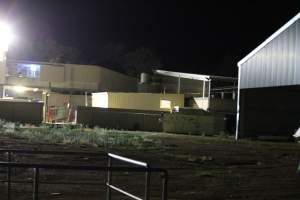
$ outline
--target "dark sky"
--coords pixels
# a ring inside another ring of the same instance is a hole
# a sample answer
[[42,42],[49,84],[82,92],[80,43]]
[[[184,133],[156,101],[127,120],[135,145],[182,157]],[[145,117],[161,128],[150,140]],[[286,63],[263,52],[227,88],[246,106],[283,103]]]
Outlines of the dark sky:
[[258,1],[252,0],[228,1],[156,0],[71,0],[0,0],[1,15],[6,17],[14,26],[15,31],[20,40],[37,40],[50,37],[62,44],[78,48],[88,56],[97,56],[95,52],[104,45],[109,43],[116,44],[121,44],[129,48],[146,47],[152,50],[160,59],[165,69],[188,72],[203,73],[212,73],[222,75],[232,75],[236,70],[236,63],[243,57],[286,22],[300,11],[300,1]]

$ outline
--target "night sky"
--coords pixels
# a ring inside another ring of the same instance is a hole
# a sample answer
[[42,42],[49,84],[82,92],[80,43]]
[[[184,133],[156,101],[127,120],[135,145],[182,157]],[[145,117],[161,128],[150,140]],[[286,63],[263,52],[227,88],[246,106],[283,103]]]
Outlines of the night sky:
[[138,0],[18,0],[11,1],[0,0],[0,14],[13,24],[20,45],[22,40],[42,40],[49,37],[64,45],[76,47],[81,50],[83,63],[89,57],[97,56],[96,52],[102,46],[108,44],[121,44],[129,48],[145,47],[151,49],[161,60],[164,69],[186,72],[215,74],[234,76],[237,70],[236,63],[286,22],[300,11],[300,1],[245,1],[207,1],[193,1],[183,0],[179,1],[173,0],[148,1]]

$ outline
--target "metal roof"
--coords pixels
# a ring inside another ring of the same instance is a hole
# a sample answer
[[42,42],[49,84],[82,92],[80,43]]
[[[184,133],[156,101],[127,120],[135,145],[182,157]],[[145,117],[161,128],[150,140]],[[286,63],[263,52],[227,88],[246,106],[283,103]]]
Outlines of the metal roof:
[[248,54],[248,55],[238,62],[238,67],[242,67],[240,66],[244,63],[253,56],[259,51],[263,48],[275,38],[283,32],[294,23],[300,18],[300,12],[290,20],[274,33],[262,43],[256,48]]
[[232,81],[236,81],[237,79],[238,78],[230,77],[219,76],[209,75],[196,74],[188,73],[178,72],[162,70],[154,70],[154,73],[161,75],[174,77],[178,77],[183,78],[197,80],[204,81],[215,80]]

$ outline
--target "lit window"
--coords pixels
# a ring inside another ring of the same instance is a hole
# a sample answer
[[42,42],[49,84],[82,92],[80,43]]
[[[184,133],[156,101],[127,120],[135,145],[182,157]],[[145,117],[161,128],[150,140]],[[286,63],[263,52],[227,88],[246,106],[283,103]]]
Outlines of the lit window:
[[167,100],[160,100],[160,108],[163,109],[171,109],[171,101]]
[[40,74],[40,65],[32,64],[17,64],[17,75],[21,77],[34,78],[39,78]]

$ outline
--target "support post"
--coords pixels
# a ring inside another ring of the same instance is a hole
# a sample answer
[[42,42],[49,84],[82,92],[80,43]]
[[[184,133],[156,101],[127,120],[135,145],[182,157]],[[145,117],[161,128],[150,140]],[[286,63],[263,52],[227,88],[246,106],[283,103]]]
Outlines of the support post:
[[205,91],[206,83],[204,79],[203,81],[203,89],[202,94],[203,92],[202,96],[204,100],[205,97]]
[[85,107],[88,107],[88,99],[87,92],[85,92]]
[[162,179],[162,200],[167,200],[168,198],[168,175],[169,174],[165,173],[161,175],[163,176]]
[[150,188],[150,172],[146,172],[145,175],[145,191],[144,198],[145,200],[149,200]]
[[180,94],[181,86],[181,78],[179,74],[178,79],[178,84],[177,93]]
[[108,166],[107,177],[107,184],[106,182],[107,188],[107,196],[106,200],[111,200],[111,189],[109,185],[111,184],[111,174],[112,176],[110,168],[112,163],[111,163],[112,161],[110,157],[108,155],[108,163],[107,168]]
[[210,102],[211,88],[211,79],[209,79],[208,86],[208,109],[210,109]]
[[[7,190],[8,194],[7,195],[7,199],[10,200],[11,198],[11,168],[9,165],[7,168]],[[11,152],[7,152],[8,157],[8,161],[10,164],[11,160]]]
[[37,200],[39,199],[38,195],[39,181],[39,168],[34,168],[33,170],[34,174],[33,183],[33,200]]

